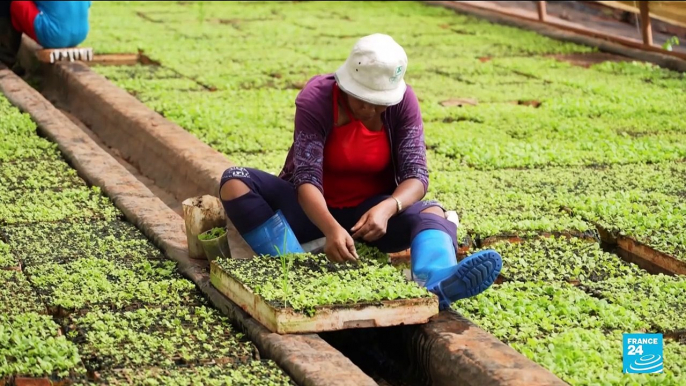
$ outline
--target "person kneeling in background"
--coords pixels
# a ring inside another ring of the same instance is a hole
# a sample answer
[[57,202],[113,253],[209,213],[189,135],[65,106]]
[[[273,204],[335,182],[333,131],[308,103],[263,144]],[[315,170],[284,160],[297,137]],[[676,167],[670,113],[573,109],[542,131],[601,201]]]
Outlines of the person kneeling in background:
[[0,5],[0,60],[9,67],[14,67],[16,63],[16,58],[21,42],[21,33],[25,34],[42,46],[47,49],[67,48],[76,46],[85,40],[89,32],[89,10],[91,5],[91,1],[2,1]]
[[89,15],[90,1],[12,1],[11,10],[12,24],[17,31],[24,33],[45,48],[49,49],[74,47],[86,40],[89,30]]

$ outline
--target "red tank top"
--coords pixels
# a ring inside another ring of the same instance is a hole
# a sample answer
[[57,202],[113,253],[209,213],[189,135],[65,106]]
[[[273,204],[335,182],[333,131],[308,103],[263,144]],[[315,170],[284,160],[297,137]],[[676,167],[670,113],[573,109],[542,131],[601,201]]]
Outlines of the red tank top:
[[[390,142],[385,128],[377,132],[369,130],[363,123],[355,118],[349,109],[344,107],[350,122],[342,126],[334,127],[328,137],[324,147],[323,178],[324,197],[328,206],[334,208],[354,207],[360,204],[365,200],[376,195],[393,193],[394,184]],[[334,106],[334,122],[338,122],[338,100],[340,92],[336,84],[334,84],[333,100]]]

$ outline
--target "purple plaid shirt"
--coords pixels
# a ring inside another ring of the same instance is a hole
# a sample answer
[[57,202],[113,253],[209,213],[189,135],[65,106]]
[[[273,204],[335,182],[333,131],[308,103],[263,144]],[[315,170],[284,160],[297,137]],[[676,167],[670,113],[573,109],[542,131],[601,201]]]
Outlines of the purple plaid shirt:
[[[333,87],[335,80],[333,74],[314,76],[298,95],[295,102],[296,106],[294,136],[294,141],[289,151],[283,168],[279,177],[293,183],[296,188],[305,183],[311,183],[323,192],[323,160],[324,146],[329,133],[334,128]],[[399,104],[388,107],[382,115],[382,121],[390,139],[396,184],[411,178],[417,178],[423,183],[425,194],[429,185],[422,116],[417,98],[409,84],[404,97]]]

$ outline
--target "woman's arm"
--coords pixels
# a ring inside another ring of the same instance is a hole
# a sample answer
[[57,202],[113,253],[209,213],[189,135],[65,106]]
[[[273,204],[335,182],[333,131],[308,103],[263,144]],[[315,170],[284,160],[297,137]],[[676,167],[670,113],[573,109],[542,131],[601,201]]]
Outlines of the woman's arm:
[[354,242],[346,230],[342,228],[329,212],[322,192],[323,186],[323,154],[326,137],[325,127],[333,124],[333,118],[330,123],[326,117],[333,117],[333,113],[327,109],[320,110],[321,100],[329,98],[317,89],[321,87],[313,83],[309,83],[296,99],[296,104],[293,153],[293,182],[296,188],[299,203],[306,215],[322,232],[326,238],[326,243],[324,251],[329,259],[335,262],[355,261],[357,256],[354,246]]
[[429,184],[429,178],[423,120],[418,100],[412,88],[408,86],[405,97],[398,112],[398,118],[397,130],[394,130],[394,151],[396,155],[398,179],[401,183],[409,179],[416,179],[421,182],[424,188],[423,193],[419,200],[426,194]]
[[322,232],[326,238],[326,244],[324,250],[330,260],[337,262],[350,261],[355,261],[358,257],[354,246],[354,242],[352,238],[348,233],[335,219],[330,213],[327,206],[323,195],[318,188],[311,184],[306,183],[298,187],[298,199],[299,203],[308,217]]
[[425,194],[424,189],[424,185],[419,179],[411,178],[404,181],[396,187],[392,196],[381,202],[369,210],[362,216],[351,230],[353,239],[361,238],[369,242],[377,240],[386,234],[387,224],[390,218],[398,213],[399,205],[401,211],[422,199]]
[[[411,178],[405,180],[399,184],[392,195],[396,199],[398,200],[401,206],[401,211],[408,207],[421,200],[425,195],[424,185],[418,178]],[[395,200],[391,200],[394,205],[399,204]]]

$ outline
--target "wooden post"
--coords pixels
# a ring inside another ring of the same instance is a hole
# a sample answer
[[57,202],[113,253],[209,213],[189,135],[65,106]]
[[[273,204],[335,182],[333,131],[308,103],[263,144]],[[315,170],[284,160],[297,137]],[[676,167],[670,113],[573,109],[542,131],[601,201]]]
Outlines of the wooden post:
[[653,46],[652,32],[649,9],[649,1],[639,1],[639,5],[641,22],[641,30],[644,44],[649,46]]
[[538,1],[537,4],[538,13],[539,21],[545,22],[546,20],[546,1]]

